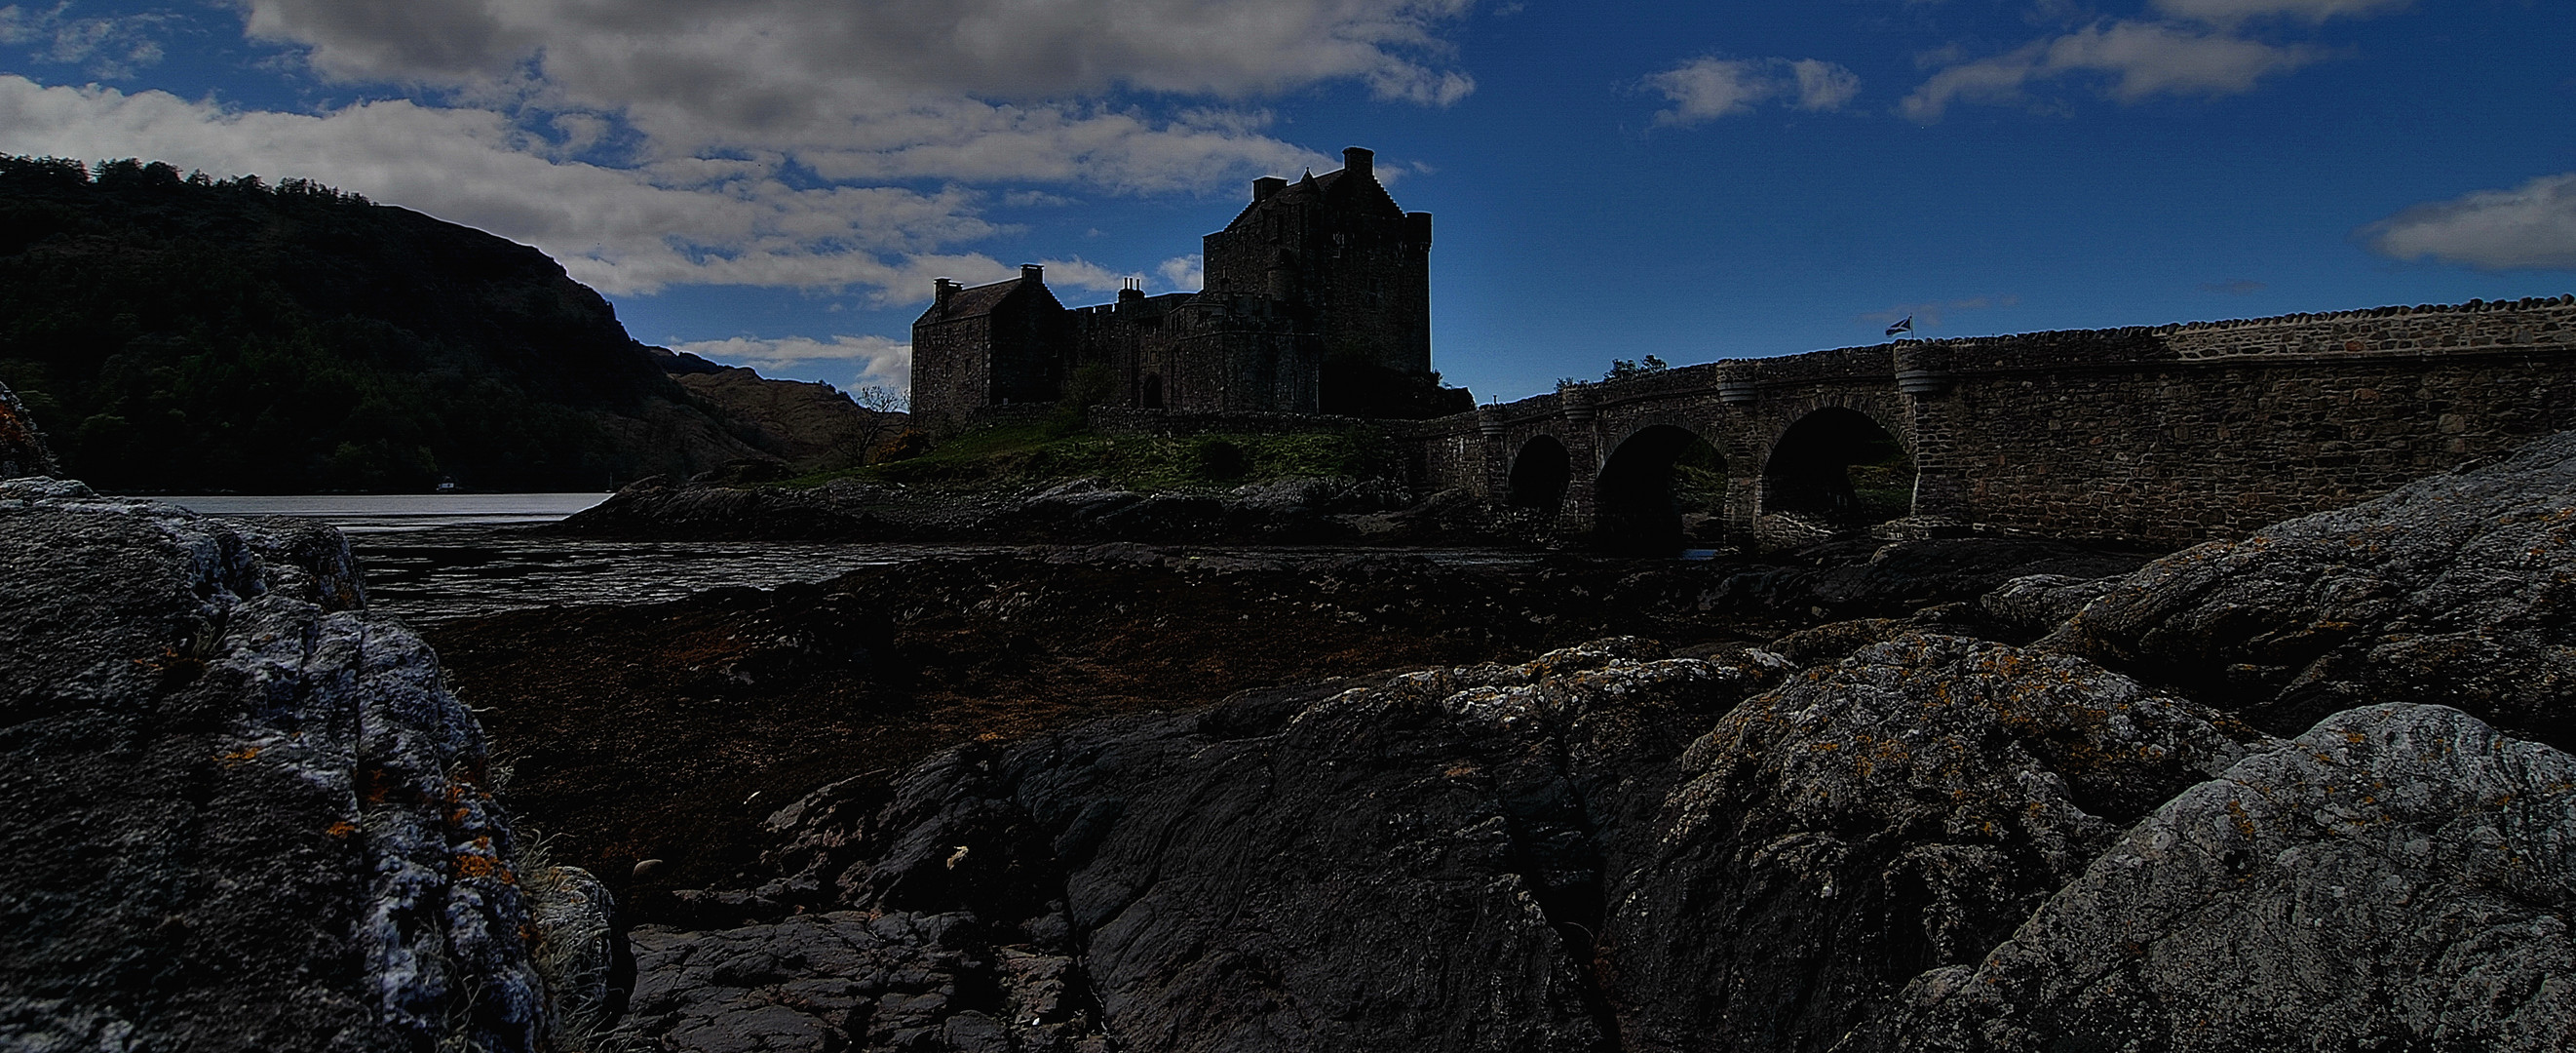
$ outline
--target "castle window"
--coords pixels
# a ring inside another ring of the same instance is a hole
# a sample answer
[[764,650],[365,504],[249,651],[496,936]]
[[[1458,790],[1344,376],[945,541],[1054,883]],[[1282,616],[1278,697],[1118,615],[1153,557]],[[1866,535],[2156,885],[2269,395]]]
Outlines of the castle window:
[[1143,380],[1143,393],[1141,401],[1143,408],[1152,409],[1161,409],[1165,406],[1162,379],[1158,374],[1148,374]]

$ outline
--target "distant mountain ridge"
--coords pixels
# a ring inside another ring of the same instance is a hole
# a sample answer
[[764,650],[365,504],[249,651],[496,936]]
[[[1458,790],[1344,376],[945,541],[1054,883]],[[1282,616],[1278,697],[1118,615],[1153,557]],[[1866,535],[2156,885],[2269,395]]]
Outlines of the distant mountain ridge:
[[687,474],[763,454],[756,430],[679,385],[619,323],[609,303],[536,248],[300,180],[214,180],[157,162],[109,161],[91,171],[77,161],[0,156],[0,376],[43,426],[67,473],[107,489],[176,492],[422,491],[446,481],[481,490],[596,490],[655,474]]

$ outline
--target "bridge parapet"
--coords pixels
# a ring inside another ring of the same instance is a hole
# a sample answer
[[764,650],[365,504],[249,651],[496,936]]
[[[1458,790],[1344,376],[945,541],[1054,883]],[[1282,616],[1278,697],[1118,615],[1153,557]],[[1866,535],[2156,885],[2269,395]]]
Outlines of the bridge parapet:
[[1471,487],[1499,500],[1517,454],[1542,434],[1567,451],[1574,473],[1560,525],[1572,532],[1591,526],[1592,482],[1624,439],[1642,429],[1675,425],[1702,435],[1728,459],[1730,530],[1748,536],[1763,513],[1757,494],[1764,466],[1786,429],[1821,409],[1853,410],[1875,421],[1906,448],[1918,468],[1914,512],[2057,533],[2175,544],[2239,534],[2281,519],[2358,501],[2469,459],[2497,454],[2535,436],[2576,426],[2576,295],[2556,298],[2380,309],[2245,320],[1888,343],[1758,359],[1733,359],[1594,384],[1409,426],[1396,434],[1421,449],[1419,483]]
[[2202,323],[2169,327],[2162,334],[2179,357],[2188,360],[2285,356],[2414,355],[2576,346],[2576,297],[2552,298],[2376,309],[2239,322]]

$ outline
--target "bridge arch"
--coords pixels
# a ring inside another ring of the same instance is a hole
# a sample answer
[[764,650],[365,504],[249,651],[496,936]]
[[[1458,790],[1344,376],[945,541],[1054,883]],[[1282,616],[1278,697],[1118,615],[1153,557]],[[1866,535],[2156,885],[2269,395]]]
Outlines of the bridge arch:
[[1538,509],[1553,513],[1560,509],[1573,479],[1571,457],[1565,445],[1553,436],[1541,433],[1526,441],[1512,459],[1509,472],[1506,504],[1511,507]]
[[1813,408],[1793,419],[1770,445],[1761,469],[1759,513],[1766,518],[1786,512],[1830,531],[1858,529],[1911,514],[1917,468],[1902,427],[1895,427],[1856,407],[1827,405]]
[[1641,426],[1619,442],[1604,459],[1594,487],[1595,535],[1603,547],[1640,554],[1669,554],[1695,543],[1715,543],[1715,535],[1724,529],[1726,461],[1720,450],[1699,432],[1679,425],[1658,423]]

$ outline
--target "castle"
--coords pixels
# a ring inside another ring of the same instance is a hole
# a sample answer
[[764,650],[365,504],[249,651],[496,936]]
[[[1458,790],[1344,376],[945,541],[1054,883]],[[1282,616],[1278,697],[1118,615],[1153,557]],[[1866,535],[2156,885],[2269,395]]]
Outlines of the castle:
[[1472,409],[1468,392],[1440,387],[1430,367],[1429,302],[1430,213],[1404,213],[1374,176],[1372,151],[1350,147],[1341,170],[1294,181],[1267,176],[1253,181],[1252,201],[1225,229],[1204,236],[1204,291],[1148,296],[1131,285],[1113,303],[1067,309],[1045,285],[1042,267],[1027,264],[1019,278],[970,288],[938,278],[932,306],[914,322],[911,403],[914,419],[935,431],[953,431],[993,417],[1002,407],[1057,405],[1072,391],[1103,405],[1205,413],[1317,413],[1386,418],[1422,418]]

